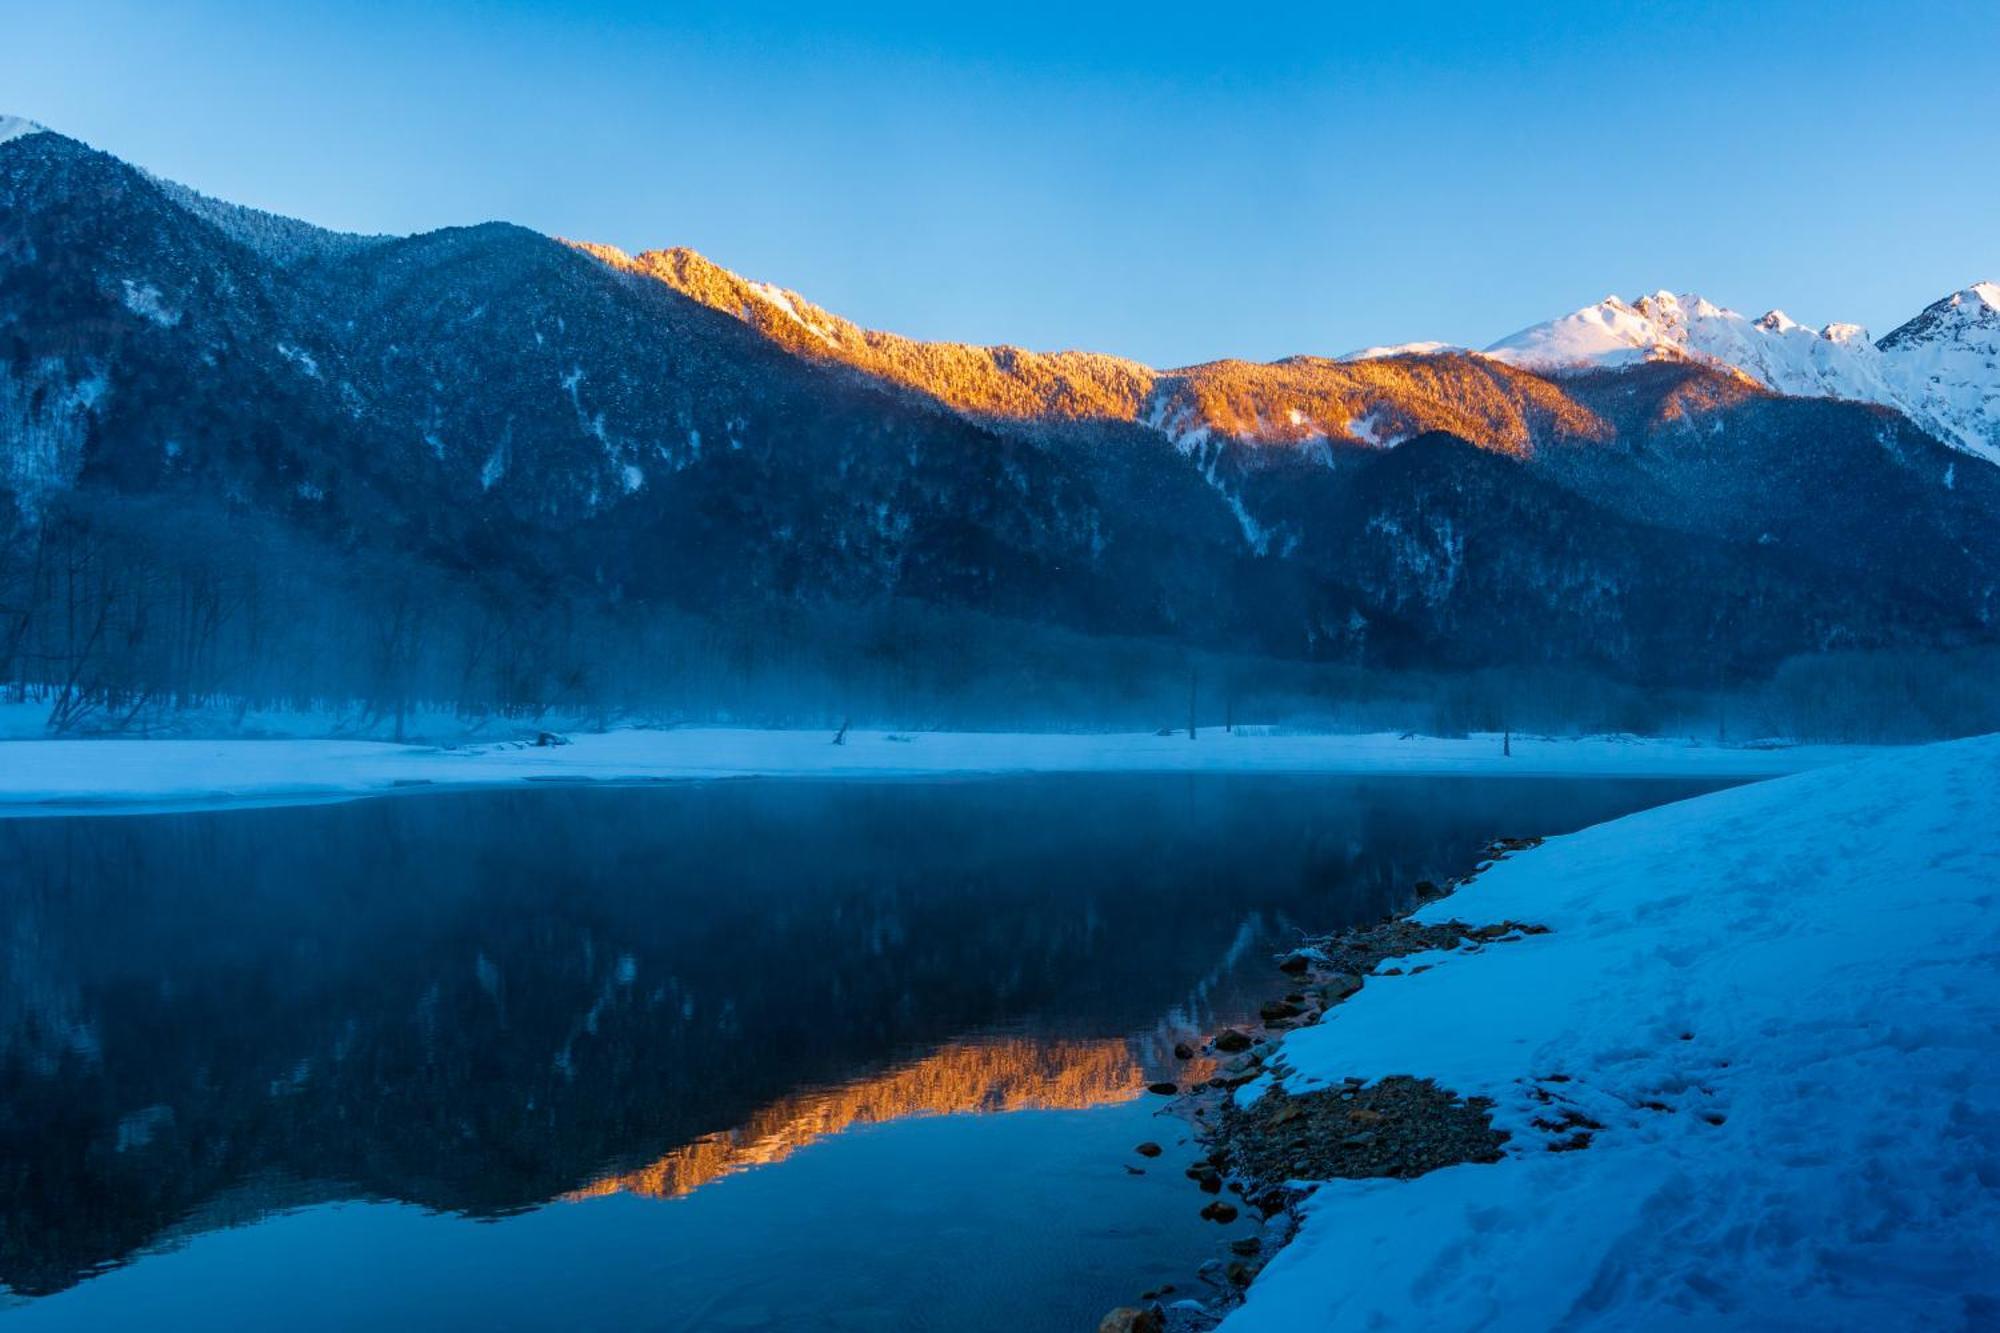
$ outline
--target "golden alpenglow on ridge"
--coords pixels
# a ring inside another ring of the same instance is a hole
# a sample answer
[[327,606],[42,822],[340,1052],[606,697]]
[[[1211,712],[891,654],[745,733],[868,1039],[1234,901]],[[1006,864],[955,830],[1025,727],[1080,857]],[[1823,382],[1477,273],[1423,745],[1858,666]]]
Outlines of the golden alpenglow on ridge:
[[1497,451],[1522,455],[1548,439],[1605,439],[1610,427],[1553,381],[1465,351],[1412,352],[1345,360],[1304,356],[1268,363],[1226,360],[1161,371],[1121,357],[1080,351],[1036,352],[1015,347],[920,341],[861,327],[785,289],[744,278],[684,246],[629,255],[613,246],[570,242],[616,270],[652,278],[715,310],[734,316],[799,357],[854,369],[877,381],[923,395],[975,419],[1045,431],[1088,423],[1139,425],[1189,449],[1223,438],[1256,444],[1388,446],[1428,431],[1444,430]]

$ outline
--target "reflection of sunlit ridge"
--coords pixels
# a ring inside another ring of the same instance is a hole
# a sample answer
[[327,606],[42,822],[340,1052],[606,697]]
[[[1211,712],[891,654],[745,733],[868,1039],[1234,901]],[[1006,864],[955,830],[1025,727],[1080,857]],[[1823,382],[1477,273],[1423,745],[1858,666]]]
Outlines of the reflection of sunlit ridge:
[[[624,1192],[659,1198],[680,1198],[721,1175],[781,1161],[808,1144],[856,1125],[920,1116],[1039,1109],[1083,1109],[1131,1099],[1168,1063],[1168,1051],[1180,1040],[1215,1027],[1211,993],[1260,936],[1261,919],[1254,913],[1243,920],[1214,968],[1194,983],[1185,1002],[1166,1015],[1151,1033],[1132,1039],[1046,1040],[999,1038],[955,1042],[917,1061],[831,1089],[822,1089],[780,1100],[758,1111],[743,1127],[689,1143],[634,1171],[607,1176],[562,1197],[572,1201]],[[1178,1068],[1178,1078],[1201,1081],[1212,1074],[1214,1061],[1199,1057]]]
[[685,1195],[714,1179],[738,1170],[775,1163],[813,1142],[856,1126],[918,1116],[1042,1109],[1082,1109],[1127,1100],[1139,1094],[1148,1079],[1145,1066],[1124,1039],[1048,1040],[1000,1038],[956,1042],[909,1064],[844,1085],[785,1098],[758,1111],[743,1127],[685,1145],[634,1171],[606,1177],[563,1197],[574,1200],[627,1192],[663,1199]]

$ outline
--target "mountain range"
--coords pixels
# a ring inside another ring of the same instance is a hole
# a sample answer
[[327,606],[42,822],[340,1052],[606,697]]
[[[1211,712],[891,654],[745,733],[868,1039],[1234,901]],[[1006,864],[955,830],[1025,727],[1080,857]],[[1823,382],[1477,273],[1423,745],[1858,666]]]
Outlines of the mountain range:
[[[650,276],[713,308],[735,315],[796,354],[854,367],[882,380],[926,393],[970,415],[1047,424],[1083,420],[1139,421],[1178,440],[1200,431],[1268,442],[1306,443],[1336,438],[1374,446],[1409,437],[1350,411],[1364,406],[1369,379],[1362,370],[1335,371],[1323,358],[1297,357],[1269,364],[1224,361],[1162,372],[1127,359],[1085,352],[1035,353],[1012,347],[922,342],[860,327],[791,291],[741,277],[685,247],[628,255],[613,247],[578,241],[577,247],[622,271]],[[1693,294],[1655,293],[1629,302],[1617,296],[1513,334],[1478,353],[1437,341],[1375,347],[1336,358],[1344,366],[1403,357],[1481,358],[1550,377],[1657,361],[1683,361],[1721,370],[1779,394],[1842,399],[1894,407],[1955,448],[2000,462],[2000,284],[1982,282],[1939,299],[1877,343],[1859,325],[1834,323],[1814,330],[1774,309],[1753,320]]]
[[[1653,685],[1700,687],[1767,676],[1789,658],[1832,649],[1940,649],[1990,641],[2000,578],[2000,316],[1992,283],[1947,296],[1875,344],[1849,325],[1809,331],[1774,313],[1752,321],[1690,296],[1606,301],[1474,352],[1434,345],[1158,370],[1115,356],[915,341],[867,329],[681,248],[628,255],[495,222],[405,237],[354,237],[210,199],[22,120],[0,121],[0,649],[0,673],[110,698],[408,693],[510,706],[693,689],[716,672],[801,666],[840,640],[845,666],[961,681],[1028,642],[1152,643],[1279,661],[1396,670],[1560,668]],[[101,612],[95,634],[74,630],[77,598]]]

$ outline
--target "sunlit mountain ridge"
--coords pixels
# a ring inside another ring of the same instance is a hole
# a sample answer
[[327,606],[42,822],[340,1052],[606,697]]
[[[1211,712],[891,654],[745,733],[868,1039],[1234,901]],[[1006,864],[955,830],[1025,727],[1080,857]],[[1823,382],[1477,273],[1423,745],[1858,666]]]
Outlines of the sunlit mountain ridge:
[[974,418],[1048,430],[1094,422],[1141,426],[1191,450],[1220,437],[1261,444],[1393,444],[1438,429],[1502,451],[1518,454],[1549,438],[1603,439],[1609,427],[1546,380],[1469,354],[1401,355],[1350,361],[1304,355],[1266,364],[1232,359],[1161,371],[1129,359],[1082,351],[1037,352],[1012,346],[920,341],[859,326],[788,290],[744,278],[687,248],[656,250],[630,256],[612,247],[576,241],[577,247],[620,271],[649,277],[745,323],[797,356],[844,367],[927,397]]
[[1267,363],[1227,359],[1176,369],[1157,369],[1117,356],[1074,350],[1042,353],[1011,346],[915,340],[857,325],[790,290],[743,277],[684,246],[629,255],[613,246],[573,242],[615,269],[657,279],[685,295],[739,319],[798,356],[846,366],[977,417],[1055,427],[1079,421],[1137,422],[1182,443],[1220,434],[1246,442],[1393,444],[1430,430],[1444,430],[1504,452],[1523,453],[1546,438],[1605,439],[1611,428],[1560,387],[1565,374],[1667,360],[1709,367],[1773,393],[1883,404],[1904,411],[1954,447],[2000,461],[2000,286],[1981,282],[1941,299],[1876,344],[1858,324],[1804,327],[1776,309],[1752,320],[1694,294],[1657,293],[1628,302],[1617,296],[1504,338],[1481,353],[1436,342],[1372,349],[1341,358],[1302,355]]

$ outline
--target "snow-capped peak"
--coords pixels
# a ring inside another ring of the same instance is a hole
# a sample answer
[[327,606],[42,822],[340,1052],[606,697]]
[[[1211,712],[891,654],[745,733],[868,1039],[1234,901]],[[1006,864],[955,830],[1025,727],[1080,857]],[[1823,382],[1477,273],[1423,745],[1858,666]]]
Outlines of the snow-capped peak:
[[8,115],[0,115],[0,144],[31,135],[48,132],[46,127],[24,118]]
[[1528,369],[1550,371],[1626,365],[1647,360],[1685,359],[1737,371],[1779,393],[1884,401],[1886,394],[1874,350],[1857,324],[1832,324],[1820,329],[1801,324],[1776,308],[1753,320],[1700,296],[1661,291],[1628,303],[1615,296],[1556,320],[1521,331],[1488,349],[1488,356]]
[[1664,289],[1628,302],[1615,294],[1561,318],[1527,328],[1493,345],[1486,354],[1498,360],[1533,370],[1562,370],[1626,365],[1653,359],[1692,359],[1734,363],[1729,356],[1758,333],[1777,333],[1798,327],[1778,311],[1755,323],[1694,293],[1678,295]]
[[1935,301],[1916,317],[1885,336],[1880,345],[1886,350],[1898,346],[1959,337],[1965,329],[2000,325],[2000,284],[1985,280]]
[[1661,291],[1629,301],[1614,296],[1560,318],[1522,330],[1487,349],[1487,356],[1531,371],[1556,372],[1623,366],[1651,360],[1688,360],[1736,371],[1781,394],[1843,398],[1892,405],[1952,445],[2000,462],[2000,283],[1980,282],[1942,298],[1875,344],[1858,323],[1832,323],[1817,329],[1798,323],[1776,308],[1753,320],[1696,295]]
[[2000,463],[2000,288],[2000,284],[1986,280],[1946,296],[1880,340],[1879,348],[1893,403],[1948,442]]
[[1487,356],[1530,370],[1559,370],[1628,365],[1667,353],[1669,342],[1664,330],[1637,306],[1612,295],[1563,317],[1527,328],[1487,348]]

